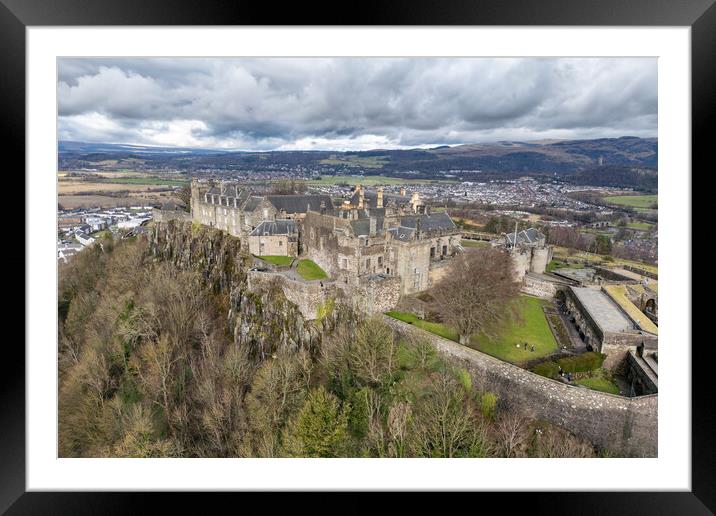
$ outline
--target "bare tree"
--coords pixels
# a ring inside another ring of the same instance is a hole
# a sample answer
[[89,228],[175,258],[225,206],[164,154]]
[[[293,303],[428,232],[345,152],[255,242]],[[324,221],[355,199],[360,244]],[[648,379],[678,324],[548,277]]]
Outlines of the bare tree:
[[508,302],[518,294],[519,285],[514,278],[511,261],[508,253],[495,249],[476,249],[459,256],[450,273],[432,291],[434,309],[441,317],[443,321],[458,331],[460,344],[468,344],[472,334],[481,331],[487,331],[490,325],[502,318],[508,307]]
[[513,412],[508,412],[497,421],[496,429],[498,440],[498,446],[503,457],[517,457],[523,455],[523,449],[527,440],[527,419]]

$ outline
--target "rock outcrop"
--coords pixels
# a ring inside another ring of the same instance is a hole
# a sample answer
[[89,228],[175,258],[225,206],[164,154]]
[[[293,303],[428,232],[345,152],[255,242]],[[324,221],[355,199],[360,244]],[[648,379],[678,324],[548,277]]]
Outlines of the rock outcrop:
[[247,273],[252,263],[251,257],[241,251],[240,239],[222,231],[195,223],[172,220],[167,222],[155,222],[148,233],[148,252],[155,259],[171,263],[181,270],[194,270],[201,274],[207,286],[217,295],[224,296],[228,304],[227,329],[237,344],[249,346],[251,352],[262,359],[280,350],[304,348],[312,352],[316,350],[323,336],[334,328],[340,319],[351,316],[342,306],[332,306],[317,321],[307,321],[296,305],[287,299],[279,285],[268,284],[250,291],[247,280]]

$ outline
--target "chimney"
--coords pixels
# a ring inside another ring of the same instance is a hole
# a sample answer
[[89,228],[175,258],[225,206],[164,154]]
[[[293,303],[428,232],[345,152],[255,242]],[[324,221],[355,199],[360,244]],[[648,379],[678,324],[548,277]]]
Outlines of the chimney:
[[363,209],[364,207],[364,191],[361,189],[359,192],[359,202],[358,207],[359,209]]
[[369,219],[369,236],[374,237],[376,234],[376,217],[372,216]]
[[405,196],[406,195],[406,191],[405,187],[401,187],[400,190],[400,194],[401,196]]
[[355,192],[361,192],[362,189],[360,184],[358,182],[355,186]]
[[419,194],[415,191],[412,195],[411,200],[411,204],[414,212],[417,212],[417,206],[419,202]]
[[382,187],[377,190],[377,208],[383,208],[383,189]]

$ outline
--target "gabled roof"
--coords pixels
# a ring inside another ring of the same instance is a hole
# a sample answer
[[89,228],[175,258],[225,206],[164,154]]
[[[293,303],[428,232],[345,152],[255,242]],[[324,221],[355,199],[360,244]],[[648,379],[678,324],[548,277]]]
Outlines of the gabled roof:
[[244,211],[252,211],[256,209],[260,204],[262,200],[262,197],[252,196],[247,200],[247,201],[243,208]]
[[420,230],[422,232],[455,230],[457,227],[451,219],[448,214],[444,212],[439,213],[431,214],[425,214],[410,216],[405,216],[400,218],[400,225],[409,228],[417,228],[418,222],[419,220]]
[[[534,228],[528,228],[530,229],[519,231],[517,234],[517,244],[536,244],[541,240],[545,238],[543,234]],[[506,233],[507,244],[514,245],[515,240],[515,236],[514,232],[512,233]]]
[[[355,236],[369,235],[370,231],[370,218],[362,218],[364,219],[352,220],[350,223],[353,230]],[[382,233],[384,220],[383,217],[376,217],[376,234]]]
[[330,196],[326,195],[269,195],[265,198],[278,210],[287,213],[306,213],[309,209],[313,211],[319,211],[322,203],[326,210],[333,209],[333,204]]
[[295,220],[286,220],[280,219],[273,221],[262,221],[250,234],[250,236],[277,236],[281,235],[290,236],[297,234],[296,225]]
[[415,234],[415,229],[402,226],[397,227],[388,229],[388,231],[393,237],[395,239],[403,241],[404,240],[409,240],[413,238]]

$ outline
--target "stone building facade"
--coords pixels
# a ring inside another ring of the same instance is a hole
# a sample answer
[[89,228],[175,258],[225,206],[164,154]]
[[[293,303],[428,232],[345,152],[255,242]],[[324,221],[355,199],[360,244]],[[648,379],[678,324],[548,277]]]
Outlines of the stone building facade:
[[241,238],[243,248],[256,255],[298,256],[312,260],[328,274],[331,280],[368,292],[394,287],[399,295],[416,293],[427,289],[448,272],[450,259],[460,250],[461,233],[447,213],[432,213],[416,192],[408,196],[403,188],[399,195],[386,194],[380,189],[369,191],[357,185],[351,198],[336,207],[328,195],[256,195],[236,185],[223,184],[207,188],[194,181],[192,185],[192,220],[201,224],[218,228]]

